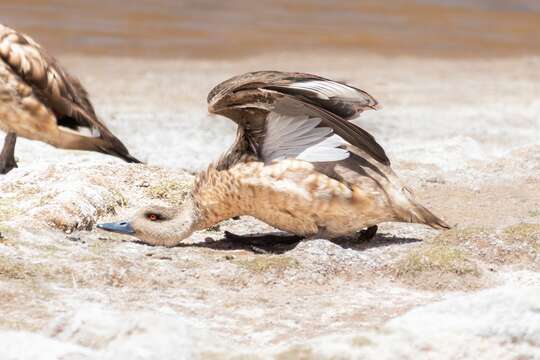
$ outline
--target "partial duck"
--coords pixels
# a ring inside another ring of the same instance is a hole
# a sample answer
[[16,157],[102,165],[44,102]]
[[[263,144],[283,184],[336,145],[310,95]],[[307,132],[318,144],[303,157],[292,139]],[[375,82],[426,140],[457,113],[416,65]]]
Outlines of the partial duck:
[[384,150],[370,134],[349,120],[366,110],[378,108],[378,102],[367,93],[351,86],[310,74],[264,71],[244,74],[220,83],[208,95],[209,112],[228,117],[238,125],[236,139],[232,147],[216,162],[197,176],[194,188],[180,209],[151,206],[139,210],[130,221],[98,225],[101,229],[133,235],[146,243],[154,245],[175,246],[195,231],[207,228],[223,220],[237,216],[250,215],[288,233],[307,238],[319,237],[331,238],[355,235],[363,229],[371,236],[375,234],[377,224],[390,221],[425,224],[436,229],[447,229],[448,225],[415,200],[413,195],[392,171],[389,160]]
[[7,133],[3,149],[0,155],[0,174],[5,174],[17,166],[14,156],[14,152],[17,136],[45,142],[59,148],[95,151],[115,156],[129,162],[140,162],[130,154],[120,140],[113,135],[103,122],[98,119],[85,89],[77,79],[71,75],[35,41],[26,35],[0,24],[0,129]]

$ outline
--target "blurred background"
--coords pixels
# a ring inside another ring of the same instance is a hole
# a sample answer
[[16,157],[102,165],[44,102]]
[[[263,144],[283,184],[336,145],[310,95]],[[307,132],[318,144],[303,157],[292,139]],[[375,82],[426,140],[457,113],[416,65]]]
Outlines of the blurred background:
[[270,0],[255,1],[237,0],[221,1],[199,0],[108,1],[66,0],[47,1],[37,0],[2,1],[0,5],[1,22],[38,38],[53,53],[77,53],[122,56],[169,57],[185,56],[189,57],[230,58],[272,51],[296,51],[328,49],[362,50],[389,55],[412,55],[446,57],[474,57],[540,54],[540,0],[340,0],[336,1],[318,0]]

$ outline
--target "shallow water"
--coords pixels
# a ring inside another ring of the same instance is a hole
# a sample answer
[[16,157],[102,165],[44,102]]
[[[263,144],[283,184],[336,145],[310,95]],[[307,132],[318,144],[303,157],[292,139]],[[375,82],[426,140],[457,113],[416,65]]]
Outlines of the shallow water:
[[260,1],[232,0],[228,1],[188,0],[120,1],[54,0],[45,2],[39,0],[0,0],[0,21],[30,34],[53,52],[154,57],[197,57],[228,58],[265,52],[316,49],[334,49],[363,50],[391,55],[400,54],[424,56],[459,57],[540,54],[540,2],[536,0],[410,0],[365,1],[287,0]]

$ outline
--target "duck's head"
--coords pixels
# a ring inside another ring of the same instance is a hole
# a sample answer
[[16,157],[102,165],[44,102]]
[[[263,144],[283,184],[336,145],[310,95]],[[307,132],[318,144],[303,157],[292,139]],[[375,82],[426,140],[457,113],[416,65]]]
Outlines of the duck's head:
[[137,211],[131,219],[124,221],[109,223],[97,224],[98,228],[107,231],[130,235],[136,237],[143,242],[151,245],[174,246],[192,234],[194,230],[195,218],[193,211],[189,208],[184,208],[180,210],[159,206],[148,206]]

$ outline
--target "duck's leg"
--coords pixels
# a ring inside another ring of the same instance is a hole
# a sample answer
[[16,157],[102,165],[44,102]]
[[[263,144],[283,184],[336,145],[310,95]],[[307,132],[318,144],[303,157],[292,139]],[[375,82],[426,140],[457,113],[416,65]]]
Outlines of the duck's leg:
[[17,167],[17,164],[15,160],[14,153],[16,142],[17,135],[14,133],[8,133],[5,138],[4,145],[1,153],[0,154],[0,174],[6,174],[13,169]]
[[375,236],[378,230],[378,226],[376,225],[369,227],[367,229],[359,231],[357,239],[363,241],[368,241],[372,240]]

